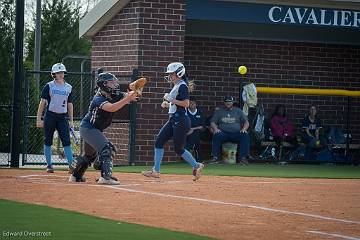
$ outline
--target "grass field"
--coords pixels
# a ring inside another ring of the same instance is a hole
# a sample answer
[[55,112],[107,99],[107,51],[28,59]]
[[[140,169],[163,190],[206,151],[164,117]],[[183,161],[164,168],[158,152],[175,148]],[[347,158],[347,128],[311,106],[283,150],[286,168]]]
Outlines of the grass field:
[[[225,176],[235,176],[258,177],[273,177],[296,178],[342,178],[347,179],[356,178],[360,178],[360,166],[354,166],[324,165],[313,165],[291,164],[287,165],[265,164],[252,164],[247,166],[231,165],[221,164],[219,165],[206,165],[204,172],[205,175]],[[175,163],[173,164],[163,164],[161,167],[161,174],[190,174],[191,169],[189,165],[185,163]],[[124,166],[114,168],[116,172],[129,172],[134,173],[139,172],[152,167],[140,166]]]
[[127,223],[114,221],[60,209],[50,208],[49,207],[22,203],[5,200],[0,200],[0,212],[2,217],[0,219],[0,239],[60,239],[69,240],[74,239],[78,240],[105,239],[109,240],[116,239],[128,240],[147,239],[167,239],[171,240],[188,239],[192,240],[201,239],[210,239],[205,237],[162,229]]

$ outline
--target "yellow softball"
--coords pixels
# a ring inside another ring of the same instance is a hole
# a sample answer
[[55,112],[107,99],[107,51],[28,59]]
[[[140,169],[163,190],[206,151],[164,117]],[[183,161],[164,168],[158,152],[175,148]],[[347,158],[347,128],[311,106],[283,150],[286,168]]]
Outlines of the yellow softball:
[[238,72],[242,75],[246,74],[247,73],[247,69],[246,66],[241,66],[238,68]]

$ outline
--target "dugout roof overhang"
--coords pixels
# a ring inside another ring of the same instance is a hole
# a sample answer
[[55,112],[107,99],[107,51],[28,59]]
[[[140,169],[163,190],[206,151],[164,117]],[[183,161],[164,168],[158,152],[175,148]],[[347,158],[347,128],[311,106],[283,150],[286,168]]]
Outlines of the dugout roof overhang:
[[[347,1],[343,0],[315,0],[272,1],[256,0],[252,1],[240,0],[187,0],[186,13],[186,36],[215,37],[221,38],[284,41],[316,42],[341,44],[360,45],[360,0]],[[80,37],[87,37],[91,38],[131,1],[129,0],[101,0],[80,22],[79,33]]]

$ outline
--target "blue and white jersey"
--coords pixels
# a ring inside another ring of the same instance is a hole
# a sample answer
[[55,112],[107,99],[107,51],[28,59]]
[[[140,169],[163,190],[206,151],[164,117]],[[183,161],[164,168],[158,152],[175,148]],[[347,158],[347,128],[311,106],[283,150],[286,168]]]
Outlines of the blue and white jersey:
[[[176,83],[169,94],[171,99],[174,99],[182,101],[183,100],[189,99],[189,92],[188,87],[185,81],[184,80],[180,80],[180,81]],[[170,103],[169,109],[168,113],[171,114],[178,113],[182,113],[182,114],[186,113],[186,108],[179,106],[175,105],[177,104]]]
[[56,113],[63,114],[68,112],[67,105],[67,104],[72,102],[72,86],[69,84],[65,82],[63,84],[55,82],[55,80],[52,81],[47,83],[44,87],[41,94],[41,98],[47,100],[48,104],[47,109],[52,112]]

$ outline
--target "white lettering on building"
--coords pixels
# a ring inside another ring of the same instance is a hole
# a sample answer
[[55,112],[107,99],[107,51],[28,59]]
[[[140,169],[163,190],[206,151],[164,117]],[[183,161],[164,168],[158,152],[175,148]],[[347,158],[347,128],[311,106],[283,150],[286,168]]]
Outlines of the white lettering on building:
[[359,27],[358,23],[360,23],[360,12],[355,12],[354,16],[354,20],[353,27]]
[[274,6],[269,9],[268,13],[268,17],[271,22],[277,23],[298,24],[330,26],[353,27],[360,27],[360,12],[356,11],[342,10],[320,9],[313,9],[297,7],[288,7]]

